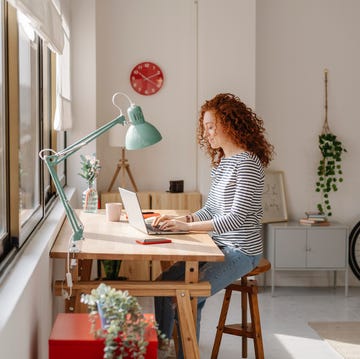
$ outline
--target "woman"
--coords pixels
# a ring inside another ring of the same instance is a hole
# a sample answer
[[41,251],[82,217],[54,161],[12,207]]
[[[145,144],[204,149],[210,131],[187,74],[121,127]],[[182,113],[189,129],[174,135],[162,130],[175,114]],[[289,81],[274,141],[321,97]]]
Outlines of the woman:
[[[211,295],[216,293],[254,268],[262,256],[263,247],[261,234],[262,206],[262,197],[264,182],[264,168],[268,166],[273,154],[273,147],[266,139],[262,120],[236,96],[228,93],[218,95],[202,105],[198,125],[198,142],[210,157],[213,168],[211,173],[212,183],[208,198],[203,208],[186,216],[178,217],[163,215],[154,220],[153,224],[168,230],[212,231],[212,238],[225,255],[225,262],[211,262],[201,263],[199,270],[199,280],[211,282]],[[166,297],[155,297],[155,304],[156,319],[160,330],[167,338],[171,338],[176,313],[172,298]],[[184,277],[184,262],[179,262],[162,274],[161,280],[177,280]],[[197,328],[197,336],[199,340],[201,312],[207,298],[199,298],[198,303]],[[177,358],[183,358],[181,347]]]

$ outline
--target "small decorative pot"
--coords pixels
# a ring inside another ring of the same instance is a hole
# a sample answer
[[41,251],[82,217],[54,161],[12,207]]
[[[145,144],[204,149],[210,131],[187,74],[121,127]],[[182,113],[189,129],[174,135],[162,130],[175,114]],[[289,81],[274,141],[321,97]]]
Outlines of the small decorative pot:
[[88,184],[88,188],[83,192],[82,197],[83,211],[85,212],[92,213],[96,213],[98,208],[98,194],[96,189],[94,186],[93,182],[89,182]]

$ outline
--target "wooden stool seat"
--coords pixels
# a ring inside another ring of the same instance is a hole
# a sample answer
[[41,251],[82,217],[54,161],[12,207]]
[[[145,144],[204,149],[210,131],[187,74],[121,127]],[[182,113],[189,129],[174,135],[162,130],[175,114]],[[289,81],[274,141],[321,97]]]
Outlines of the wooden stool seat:
[[[239,280],[235,281],[226,287],[223,303],[220,315],[215,338],[212,352],[211,359],[217,359],[220,345],[223,333],[242,337],[242,357],[247,359],[247,339],[250,338],[254,340],[255,355],[256,359],[264,359],[264,354],[261,330],[260,315],[258,305],[258,296],[257,298],[258,288],[257,283],[255,279],[247,279],[250,277],[258,275],[266,272],[271,268],[271,264],[267,259],[263,258],[253,270],[245,275]],[[233,291],[241,292],[241,323],[237,324],[225,324],[231,297]],[[251,322],[247,322],[247,313],[248,303],[249,305]]]

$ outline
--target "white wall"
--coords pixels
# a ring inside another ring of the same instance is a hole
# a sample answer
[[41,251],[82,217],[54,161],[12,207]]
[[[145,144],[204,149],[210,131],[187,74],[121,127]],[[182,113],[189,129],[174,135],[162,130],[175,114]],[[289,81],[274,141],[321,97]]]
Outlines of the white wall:
[[338,136],[348,151],[343,157],[344,183],[339,186],[339,191],[330,197],[333,206],[334,218],[350,224],[359,219],[358,192],[360,169],[357,165],[359,123],[358,104],[360,77],[360,49],[358,45],[360,26],[357,16],[360,11],[360,2],[353,0],[340,1],[336,0],[297,1],[275,0],[257,0],[257,67],[256,104],[257,110],[264,119],[277,154],[271,167],[285,171],[286,188],[290,216],[298,219],[307,209],[314,209],[319,197],[314,191],[317,165],[320,158],[317,137],[321,132],[324,119],[324,69],[329,68],[328,81],[329,120],[330,129]]
[[[199,2],[198,22],[198,110],[204,101],[222,92],[231,92],[238,95],[248,106],[255,107],[255,1],[249,0],[228,0],[224,1],[216,0],[204,0]],[[198,151],[198,188],[205,199],[210,185],[210,178],[209,174],[210,166],[209,160],[202,151]]]
[[[333,210],[333,220],[341,221],[352,226],[359,220],[359,189],[360,168],[358,164],[360,123],[358,109],[358,102],[360,83],[360,52],[359,43],[360,23],[357,18],[360,11],[360,2],[356,0],[303,0],[299,1],[277,0],[257,0],[256,25],[256,75],[256,110],[263,118],[277,154],[271,168],[284,171],[289,214],[290,218],[297,219],[304,215],[304,210],[315,209],[319,196],[315,193],[316,170],[320,156],[317,137],[321,132],[324,119],[324,69],[329,68],[328,78],[329,124],[330,128],[343,143],[348,152],[343,157],[344,182],[340,185],[337,193],[329,195]],[[301,273],[302,280],[292,280],[279,274],[276,278],[283,284],[317,284],[316,280],[308,280],[308,274]],[[351,284],[359,284],[352,276]],[[312,275],[325,276],[324,272]]]
[[[96,117],[96,42],[95,9],[95,0],[77,0],[68,2],[70,18],[69,18],[71,37],[70,35],[71,61],[71,79],[73,128],[67,132],[67,145],[71,144],[78,140],[97,128]],[[81,149],[67,160],[67,183],[77,189],[77,194],[76,207],[78,208],[81,203],[81,192],[86,189],[86,181],[79,176],[80,168],[80,154],[91,154],[96,153],[96,142],[94,141]]]
[[[142,106],[146,118],[158,127],[163,136],[162,142],[151,147],[138,151],[128,152],[130,167],[139,189],[167,190],[171,179],[184,179],[186,190],[201,190],[206,194],[208,187],[208,163],[200,155],[201,171],[198,166],[196,135],[197,116],[199,103],[221,91],[235,91],[254,102],[254,51],[255,47],[254,24],[255,8],[250,1],[226,1],[220,9],[218,1],[164,0],[154,0],[149,7],[146,1],[122,1],[97,2],[97,111],[99,126],[115,116],[117,112],[110,102],[113,92],[124,91],[138,104]],[[149,97],[136,94],[130,86],[129,75],[132,68],[138,63],[147,60],[152,61],[160,65],[165,75],[164,86],[157,94]],[[107,135],[98,139],[98,153],[103,167],[98,183],[99,190],[106,190],[120,154],[119,148],[109,147]],[[240,33],[235,45],[228,33]],[[221,26],[214,26],[220,17],[228,20]],[[128,101],[118,98],[125,111]],[[244,46],[247,50],[245,56],[242,51]],[[237,21],[228,21],[235,17]]]
[[[164,138],[161,142],[145,149],[127,152],[131,171],[140,190],[168,190],[169,180],[184,179],[186,191],[199,190],[206,196],[209,185],[209,161],[198,150],[196,139],[197,114],[201,103],[221,91],[235,92],[252,106],[255,101],[255,3],[250,0],[226,0],[220,4],[218,0],[195,1],[191,0],[152,0],[151,5],[145,0],[111,0],[95,2],[96,25],[92,24],[93,8],[78,5],[85,2],[79,0],[72,5],[72,36],[86,39],[86,45],[95,30],[96,42],[96,60],[76,42],[72,49],[74,82],[73,100],[78,109],[89,107],[85,113],[92,114],[88,120],[80,112],[75,116],[78,121],[76,133],[80,134],[80,127],[89,131],[94,128],[92,109],[96,108],[96,126],[99,127],[118,115],[118,111],[111,103],[112,94],[119,91],[126,92],[134,102],[142,107],[146,119],[158,128]],[[141,96],[132,89],[129,82],[129,75],[135,64],[147,60],[155,62],[162,68],[165,76],[164,87],[154,96]],[[106,191],[120,157],[120,149],[108,146],[108,132],[96,140],[97,155],[101,161],[102,169],[98,181],[98,191]],[[78,156],[70,159],[72,177],[70,183],[79,187],[80,177],[73,177],[79,165]],[[80,78],[77,72],[84,73],[83,67],[96,65],[96,81],[90,70],[86,79]],[[84,96],[91,84],[89,79],[96,84],[96,105],[92,94],[88,97]],[[125,112],[128,105],[127,99],[117,96],[117,102]],[[112,189],[116,191],[120,176]]]
[[[185,0],[152,0],[150,7],[147,1],[111,0],[104,2],[97,2],[96,13],[97,59],[97,126],[102,125],[118,115],[118,111],[111,103],[112,94],[119,91],[127,93],[134,102],[141,106],[146,120],[155,125],[163,136],[163,140],[157,144],[144,149],[127,152],[131,171],[140,190],[153,189],[168,190],[169,180],[184,179],[186,190],[196,190],[196,161],[194,140],[195,134],[194,119],[196,115],[195,6],[193,1]],[[142,61],[151,61],[159,65],[163,71],[165,79],[162,89],[153,96],[140,96],[131,88],[129,80],[131,71],[134,66]],[[102,191],[108,188],[120,154],[120,148],[108,146],[108,133],[97,140],[98,155],[102,165],[102,171],[98,181],[98,189]],[[118,96],[116,100],[125,113],[129,104],[125,97]],[[116,184],[112,190],[117,190]]]

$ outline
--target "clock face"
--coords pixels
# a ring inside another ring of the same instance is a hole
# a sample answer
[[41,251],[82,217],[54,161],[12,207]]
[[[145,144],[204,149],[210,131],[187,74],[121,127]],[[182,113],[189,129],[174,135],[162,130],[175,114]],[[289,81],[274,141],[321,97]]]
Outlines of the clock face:
[[145,96],[152,95],[158,92],[161,88],[163,84],[164,78],[163,74],[160,68],[155,64],[151,62],[142,62],[134,67],[130,75],[130,83],[134,90],[140,94]]

